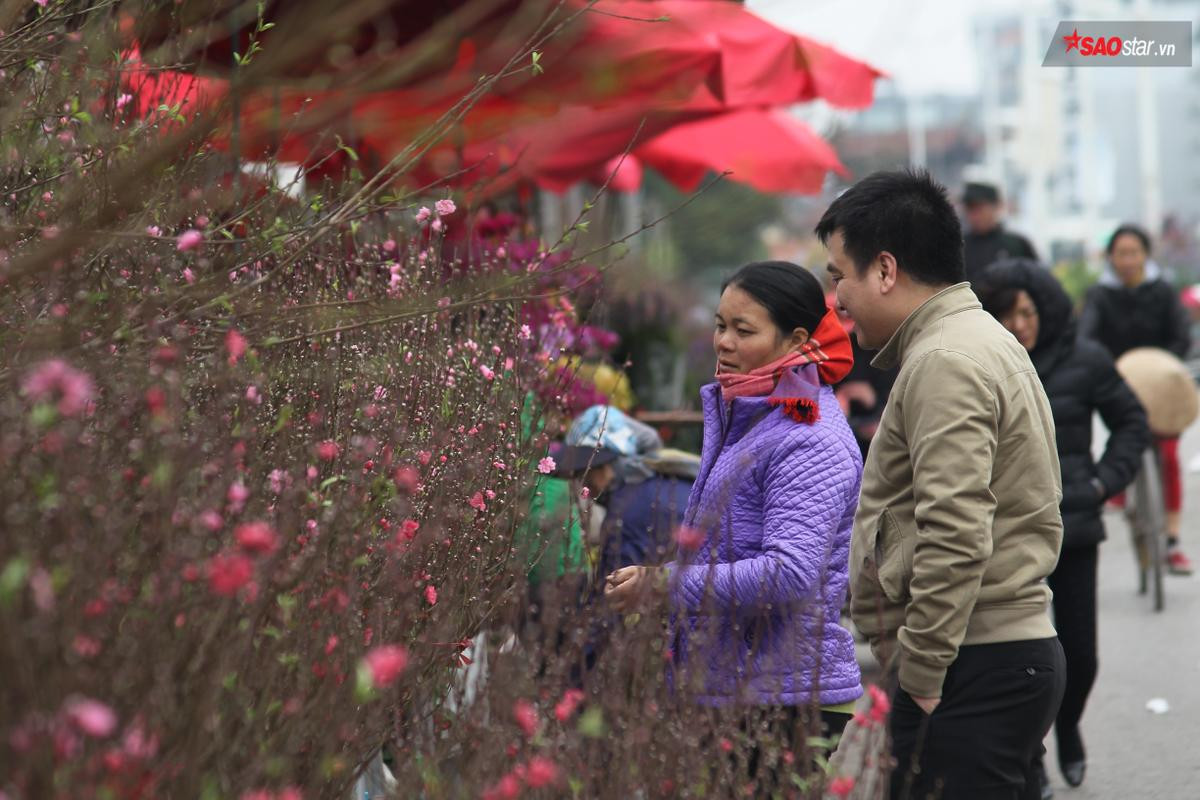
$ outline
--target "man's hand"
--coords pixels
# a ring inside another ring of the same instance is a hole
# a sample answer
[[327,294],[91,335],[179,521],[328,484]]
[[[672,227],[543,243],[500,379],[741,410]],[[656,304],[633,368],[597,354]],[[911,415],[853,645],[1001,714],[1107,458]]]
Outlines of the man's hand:
[[927,715],[931,715],[940,703],[941,697],[936,697],[929,698],[925,697],[919,697],[911,696],[914,701]]
[[620,612],[629,612],[638,610],[652,594],[658,584],[662,569],[639,566],[622,567],[607,576],[605,586],[605,599]]

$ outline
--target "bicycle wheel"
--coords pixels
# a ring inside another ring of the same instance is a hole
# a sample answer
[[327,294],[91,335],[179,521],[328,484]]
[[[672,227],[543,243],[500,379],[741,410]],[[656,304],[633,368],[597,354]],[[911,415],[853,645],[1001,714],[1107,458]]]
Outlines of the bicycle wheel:
[[1165,501],[1162,482],[1161,464],[1157,452],[1154,448],[1149,448],[1143,455],[1143,473],[1145,477],[1147,507],[1145,517],[1147,524],[1145,531],[1146,556],[1149,568],[1148,572],[1153,591],[1154,607],[1156,611],[1162,611],[1165,605],[1164,584],[1164,564],[1166,556],[1166,526]]

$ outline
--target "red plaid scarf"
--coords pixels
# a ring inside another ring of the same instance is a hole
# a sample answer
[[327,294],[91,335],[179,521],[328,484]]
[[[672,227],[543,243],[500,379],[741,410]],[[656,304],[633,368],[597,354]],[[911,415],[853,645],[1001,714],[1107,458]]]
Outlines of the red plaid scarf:
[[[853,355],[849,337],[836,313],[830,309],[825,314],[807,342],[797,351],[789,353],[774,362],[751,370],[747,373],[716,373],[716,379],[721,386],[723,399],[728,403],[735,397],[768,395],[773,392],[783,372],[795,366],[811,363],[817,365],[819,377],[824,384],[832,385],[841,382],[853,366]],[[816,413],[815,404],[806,398],[772,398],[787,409],[791,400],[796,407],[794,417],[812,417],[801,421],[815,421]],[[801,411],[799,406],[804,406],[809,410]]]

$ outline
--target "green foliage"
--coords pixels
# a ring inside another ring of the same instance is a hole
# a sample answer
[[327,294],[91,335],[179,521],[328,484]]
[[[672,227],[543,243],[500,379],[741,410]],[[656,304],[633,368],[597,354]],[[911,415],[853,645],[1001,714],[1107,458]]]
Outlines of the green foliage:
[[[760,229],[781,215],[782,201],[778,196],[762,194],[749,187],[724,179],[705,190],[692,202],[678,211],[669,221],[669,236],[679,253],[683,273],[690,274],[703,269],[724,269],[766,256],[759,234]],[[648,199],[658,200],[666,208],[676,207],[687,197],[659,177],[648,171],[645,184]]]

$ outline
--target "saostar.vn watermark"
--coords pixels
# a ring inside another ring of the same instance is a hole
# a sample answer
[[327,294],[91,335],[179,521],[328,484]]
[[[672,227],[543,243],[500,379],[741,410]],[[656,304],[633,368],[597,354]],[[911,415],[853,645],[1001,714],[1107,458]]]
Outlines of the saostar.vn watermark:
[[1042,66],[1179,66],[1190,67],[1192,63],[1192,21],[1089,21],[1067,20],[1059,23],[1045,56]]

